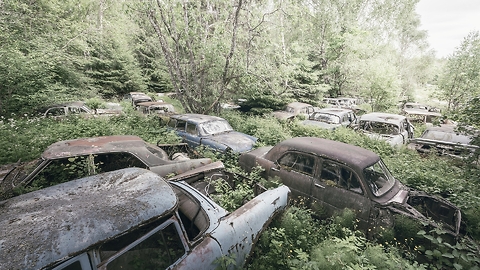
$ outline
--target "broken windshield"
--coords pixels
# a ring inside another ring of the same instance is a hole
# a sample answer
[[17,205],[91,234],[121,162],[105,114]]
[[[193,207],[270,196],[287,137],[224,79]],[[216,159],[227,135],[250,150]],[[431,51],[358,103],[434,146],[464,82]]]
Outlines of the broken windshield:
[[393,124],[389,123],[370,121],[360,121],[360,126],[363,130],[368,131],[374,133],[388,135],[398,135],[399,133],[399,129],[398,125]]
[[340,124],[340,117],[336,115],[324,113],[316,113],[315,115],[314,113],[313,119],[317,121],[324,122],[330,124]]
[[395,179],[388,170],[385,164],[380,160],[379,161],[368,167],[363,170],[365,176],[366,182],[369,188],[375,196],[379,197],[383,195],[389,191],[393,187],[395,183]]
[[227,132],[234,130],[226,120],[216,120],[218,121],[213,121],[200,124],[199,128],[204,135],[212,135]]

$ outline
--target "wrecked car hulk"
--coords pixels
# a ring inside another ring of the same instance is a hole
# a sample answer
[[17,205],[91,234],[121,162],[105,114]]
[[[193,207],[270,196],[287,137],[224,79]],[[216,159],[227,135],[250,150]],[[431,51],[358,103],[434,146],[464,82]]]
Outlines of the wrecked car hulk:
[[172,159],[167,152],[157,146],[143,141],[140,137],[128,135],[119,135],[115,136],[108,136],[76,139],[56,142],[48,147],[37,160],[4,166],[0,173],[0,201],[16,195],[95,174],[131,167],[136,167],[148,169],[162,176],[173,174],[179,174],[198,167],[211,163],[211,159],[207,158],[194,159],[182,158]]
[[336,141],[309,137],[298,137],[283,141],[275,146],[262,147],[243,154],[239,157],[239,165],[248,172],[258,166],[264,169],[264,177],[268,179],[278,178],[291,189],[293,196],[305,198],[306,203],[318,216],[327,217],[338,214],[346,208],[353,209],[358,220],[358,228],[366,232],[370,239],[382,228],[393,228],[395,224],[395,215],[401,215],[436,228],[442,228],[453,238],[457,239],[463,235],[465,229],[462,222],[460,209],[445,199],[406,187],[391,174],[379,156],[373,152],[363,148]]
[[221,207],[183,181],[173,182],[165,180],[148,170],[137,168],[128,168],[75,180],[5,200],[0,206],[0,225],[3,229],[0,233],[0,269],[80,269],[85,270],[106,269],[216,269],[220,267],[219,259],[226,256],[235,261],[229,268],[242,267],[260,235],[272,219],[286,207],[290,190],[285,186],[264,192],[231,213]]

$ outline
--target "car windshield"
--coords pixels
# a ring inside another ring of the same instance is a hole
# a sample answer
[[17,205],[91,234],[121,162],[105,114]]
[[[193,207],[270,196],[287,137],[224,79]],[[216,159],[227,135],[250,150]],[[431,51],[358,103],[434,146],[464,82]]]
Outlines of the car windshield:
[[470,144],[472,138],[466,135],[441,131],[430,130],[426,130],[422,136],[422,138],[426,139],[456,143],[463,144]]
[[324,122],[330,124],[339,124],[340,122],[340,117],[336,115],[325,113],[316,113],[312,118],[317,121]]
[[375,196],[379,197],[383,195],[389,191],[393,187],[395,183],[395,179],[388,170],[385,164],[380,160],[369,167],[367,167],[363,170],[367,184],[369,188]]
[[285,111],[291,113],[295,113],[295,108],[288,106],[285,108]]
[[392,135],[398,135],[399,133],[399,126],[394,124],[381,122],[369,121],[361,121],[360,124],[361,129],[371,132],[379,134]]
[[212,135],[227,132],[234,130],[226,120],[215,120],[217,121],[212,121],[200,124],[199,128],[204,135]]

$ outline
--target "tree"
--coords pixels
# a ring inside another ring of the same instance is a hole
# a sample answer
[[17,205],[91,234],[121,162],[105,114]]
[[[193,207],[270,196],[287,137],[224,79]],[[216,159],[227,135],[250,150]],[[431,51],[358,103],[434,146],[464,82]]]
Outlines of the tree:
[[480,35],[478,31],[475,31],[468,34],[453,54],[448,58],[445,70],[440,76],[439,81],[439,88],[441,96],[448,102],[448,110],[451,111],[459,110],[467,101],[479,95],[480,93]]

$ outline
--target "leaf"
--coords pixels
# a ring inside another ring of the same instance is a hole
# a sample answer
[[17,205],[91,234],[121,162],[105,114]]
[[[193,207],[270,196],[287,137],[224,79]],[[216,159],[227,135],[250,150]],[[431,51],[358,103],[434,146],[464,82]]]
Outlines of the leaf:
[[450,253],[444,253],[443,252],[442,257],[452,258],[452,259],[456,257]]

